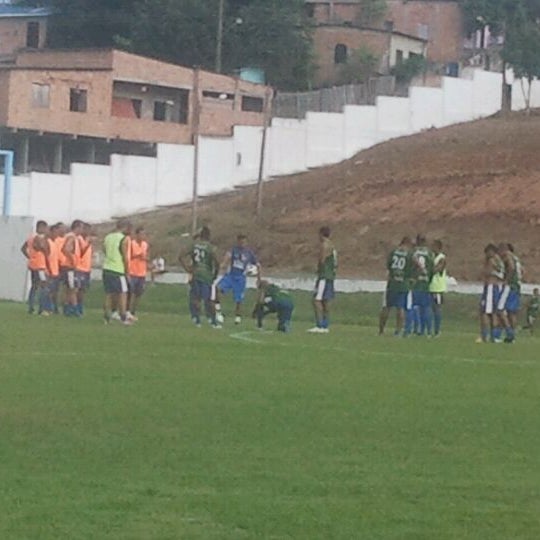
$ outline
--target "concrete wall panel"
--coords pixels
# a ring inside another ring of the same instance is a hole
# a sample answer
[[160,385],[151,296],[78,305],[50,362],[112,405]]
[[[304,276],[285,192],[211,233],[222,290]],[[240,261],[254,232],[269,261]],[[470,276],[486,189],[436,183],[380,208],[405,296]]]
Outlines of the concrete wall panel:
[[336,163],[345,159],[345,130],[344,115],[335,113],[324,113],[308,112],[306,116],[307,126],[307,167],[317,167]]

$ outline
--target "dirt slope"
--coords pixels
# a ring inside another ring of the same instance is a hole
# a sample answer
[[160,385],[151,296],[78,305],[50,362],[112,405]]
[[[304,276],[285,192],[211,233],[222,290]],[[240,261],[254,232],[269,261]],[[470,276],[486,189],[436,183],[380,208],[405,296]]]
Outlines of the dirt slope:
[[[383,277],[386,253],[402,235],[423,232],[431,239],[440,238],[446,244],[451,273],[459,279],[477,280],[483,247],[489,241],[512,241],[524,260],[529,280],[540,280],[540,113],[529,117],[514,115],[509,118],[492,118],[468,124],[464,124],[392,141],[363,152],[341,164],[279,179],[265,185],[265,209],[263,219],[256,225],[252,216],[255,193],[252,187],[234,193],[204,199],[201,203],[201,222],[211,226],[216,244],[224,251],[239,231],[247,231],[252,244],[258,251],[265,267],[277,271],[312,272],[316,255],[316,230],[322,223],[331,225],[339,252],[342,276]],[[146,224],[157,250],[164,253],[168,261],[174,261],[181,241],[180,234],[189,230],[190,206],[180,206],[138,216],[134,221]]]

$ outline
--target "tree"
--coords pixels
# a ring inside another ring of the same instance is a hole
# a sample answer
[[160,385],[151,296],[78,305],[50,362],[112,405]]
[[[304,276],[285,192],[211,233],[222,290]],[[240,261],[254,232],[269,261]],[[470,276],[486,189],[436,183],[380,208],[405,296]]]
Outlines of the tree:
[[372,26],[379,22],[380,20],[386,13],[388,8],[386,0],[360,0],[360,8],[356,23],[362,26]]
[[52,7],[56,13],[52,17],[48,32],[48,47],[61,48],[109,47],[114,45],[117,36],[127,36],[130,28],[130,16],[138,0],[93,0],[21,0],[21,4]]
[[[528,17],[526,13],[522,12],[513,19],[511,24],[507,29],[505,45],[502,52],[502,57],[513,69],[516,76],[522,80],[522,89],[525,99],[527,112],[530,113],[532,83],[535,78],[540,78],[540,26],[538,22]],[[526,91],[523,82],[525,78],[528,84]]]
[[391,74],[395,76],[397,82],[407,84],[411,82],[413,78],[425,71],[427,64],[426,59],[421,55],[412,55],[401,63],[395,65],[391,70]]
[[379,61],[378,57],[368,47],[365,46],[353,51],[346,63],[343,64],[338,75],[338,84],[342,85],[347,84],[357,84],[365,82],[376,72]]

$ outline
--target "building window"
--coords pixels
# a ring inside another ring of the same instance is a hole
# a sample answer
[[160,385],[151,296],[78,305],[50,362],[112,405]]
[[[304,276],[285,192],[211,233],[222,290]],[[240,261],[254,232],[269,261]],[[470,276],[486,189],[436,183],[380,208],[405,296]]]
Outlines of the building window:
[[422,39],[427,40],[429,39],[429,26],[425,24],[418,24],[418,37]]
[[76,88],[70,88],[70,112],[87,112],[87,90],[80,89]]
[[398,50],[400,49],[396,50],[396,65],[398,65],[402,64],[404,59],[404,55],[403,50]]
[[308,3],[305,6],[305,10],[307,17],[312,18],[314,18],[315,14],[315,8],[314,4]]
[[249,112],[263,113],[264,108],[264,99],[262,98],[247,96],[242,96],[242,111]]
[[334,57],[334,63],[337,64],[341,64],[346,63],[348,54],[348,50],[346,45],[342,44],[338,44],[335,46]]
[[155,101],[154,104],[154,112],[153,117],[154,121],[159,121],[163,122],[167,121],[167,102],[163,101]]
[[40,44],[40,26],[39,22],[27,22],[27,27],[26,46],[29,48],[39,48]]
[[36,83],[32,83],[32,106],[35,108],[49,108],[50,102],[50,85],[46,84]]

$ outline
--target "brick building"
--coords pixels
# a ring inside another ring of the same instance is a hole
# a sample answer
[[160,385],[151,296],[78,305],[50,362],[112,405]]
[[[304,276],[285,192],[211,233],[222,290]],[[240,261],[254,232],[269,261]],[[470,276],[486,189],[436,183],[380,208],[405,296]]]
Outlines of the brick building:
[[39,49],[44,47],[46,42],[47,28],[47,20],[51,13],[49,9],[45,8],[35,8],[22,6],[12,5],[8,3],[0,3],[0,62],[9,61],[17,51],[27,48],[34,49]]
[[202,135],[230,136],[235,125],[262,126],[264,119],[264,102],[269,91],[267,87],[235,78],[204,71],[199,71],[115,50],[56,50],[45,49],[38,51],[20,51],[12,63],[0,65],[0,146],[16,150],[16,170],[23,173],[31,170],[66,172],[71,162],[107,163],[111,153],[129,153],[154,156],[156,143],[190,144],[197,124]]
[[[402,50],[403,58],[407,58],[407,47],[412,53],[417,53],[418,45],[415,41],[424,42],[424,54],[431,64],[454,71],[462,58],[465,33],[463,14],[457,0],[387,0],[387,12],[375,19],[362,12],[361,0],[306,0],[306,10],[315,23],[314,41],[319,74],[316,82],[320,84],[327,79],[329,73],[335,72],[331,57],[327,54],[328,50],[341,44],[354,43],[355,49],[359,43],[372,47],[377,54],[381,54],[383,37],[376,38],[374,32],[387,32],[387,45],[384,53],[391,61],[381,60],[381,67],[392,67],[395,50]],[[395,42],[400,42],[401,49],[390,45],[392,35],[396,36]]]

